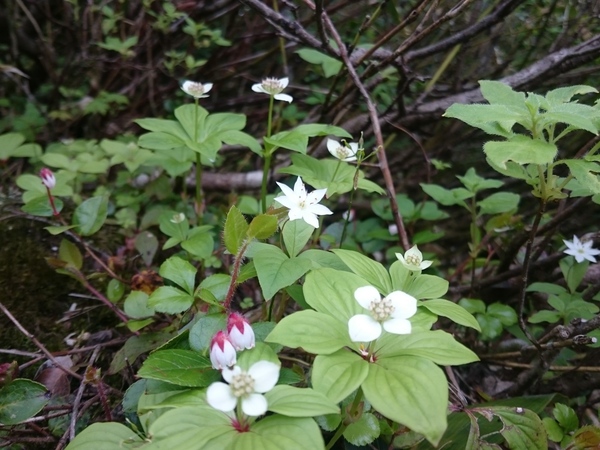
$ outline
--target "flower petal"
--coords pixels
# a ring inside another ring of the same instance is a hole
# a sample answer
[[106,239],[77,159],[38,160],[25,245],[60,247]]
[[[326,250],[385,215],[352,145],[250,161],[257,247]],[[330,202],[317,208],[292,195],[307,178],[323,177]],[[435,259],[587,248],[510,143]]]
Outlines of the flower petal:
[[410,334],[412,327],[411,322],[406,319],[402,318],[394,318],[389,320],[388,320],[383,323],[383,328],[388,332],[394,334]]
[[279,79],[278,82],[282,91],[284,89],[288,86],[289,82],[289,78],[287,77],[286,77]]
[[294,189],[293,190],[295,197],[299,199],[299,201],[305,201],[307,197],[305,185],[300,177],[298,177],[294,185]]
[[357,302],[365,309],[369,310],[373,302],[377,303],[377,302],[381,301],[381,296],[376,288],[372,286],[365,286],[359,288],[355,290],[354,295]]
[[327,191],[327,189],[318,189],[314,190],[306,196],[306,201],[307,203],[312,205],[317,203],[322,200],[322,199],[325,195]]
[[266,399],[262,394],[254,393],[249,395],[241,401],[242,411],[248,416],[259,416],[264,414],[267,410],[268,405]]
[[338,158],[338,153],[337,149],[339,148],[340,144],[340,143],[330,138],[328,138],[326,143],[327,147],[328,150],[331,155],[337,158]]
[[233,376],[238,375],[239,375],[242,371],[240,367],[236,365],[231,369],[227,368],[227,367],[223,369],[221,374],[224,380],[228,382],[229,383],[231,383]]
[[204,89],[204,93],[205,93],[209,92],[212,88],[213,87],[213,83],[206,83],[204,84],[203,85]]
[[221,382],[216,382],[211,384],[207,390],[206,395],[207,401],[210,406],[218,410],[225,412],[233,411],[237,404],[237,398],[233,394],[229,385]]
[[280,366],[272,362],[263,360],[255,363],[249,368],[248,373],[255,381],[254,388],[255,392],[262,393],[270,391],[276,384],[279,378]]
[[285,196],[298,202],[298,197],[294,190],[293,190],[288,186],[284,183],[276,182],[276,183],[280,188],[282,192]]
[[348,322],[348,328],[350,339],[354,342],[363,342],[365,343],[370,342],[378,338],[382,332],[382,328],[380,323],[370,316],[363,314],[359,314],[350,318]]
[[276,100],[285,101],[289,103],[290,103],[293,101],[293,97],[289,95],[281,93],[274,95],[274,97]]
[[258,83],[253,85],[252,84],[251,90],[258,93],[261,93],[270,94],[263,88],[262,83]]
[[275,201],[279,203],[285,207],[290,209],[298,207],[298,203],[292,198],[287,196],[282,196],[274,198],[274,202]]
[[333,214],[333,213],[330,209],[323,205],[317,204],[313,205],[311,205],[306,209],[312,213],[318,215],[328,215]]
[[413,297],[405,292],[399,291],[395,291],[386,296],[386,299],[389,300],[394,308],[394,310],[391,315],[392,318],[397,319],[395,318],[407,319],[411,317],[416,313],[417,309],[417,300]]
[[295,207],[288,210],[288,217],[290,221],[301,219],[305,220],[304,219],[304,212],[301,208],[297,207]]
[[[319,221],[316,215],[310,212],[305,210],[306,211],[299,210],[298,213],[301,214],[301,218],[308,224],[315,228],[319,228]],[[291,214],[287,213],[291,220],[293,220],[290,215]]]

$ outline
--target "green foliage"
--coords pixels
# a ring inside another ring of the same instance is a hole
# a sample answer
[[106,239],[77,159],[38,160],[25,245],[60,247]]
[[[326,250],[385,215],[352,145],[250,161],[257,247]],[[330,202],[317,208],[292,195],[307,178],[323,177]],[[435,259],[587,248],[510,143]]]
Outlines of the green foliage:
[[45,386],[39,383],[26,379],[16,379],[0,389],[0,423],[7,425],[14,425],[32,417],[40,411],[49,401],[48,392]]
[[482,338],[488,340],[492,340],[500,337],[504,329],[517,323],[517,314],[513,308],[498,302],[493,303],[487,306],[482,300],[464,298],[459,301],[459,305],[470,313],[474,315],[481,328]]

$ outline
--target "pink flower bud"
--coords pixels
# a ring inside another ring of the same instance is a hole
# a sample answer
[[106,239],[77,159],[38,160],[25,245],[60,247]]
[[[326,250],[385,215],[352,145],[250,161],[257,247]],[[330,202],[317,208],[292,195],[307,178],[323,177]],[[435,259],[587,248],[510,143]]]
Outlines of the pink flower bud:
[[236,350],[252,349],[255,345],[255,335],[248,321],[241,315],[237,313],[231,313],[228,318],[227,323],[227,331],[229,335],[229,338]]
[[230,340],[227,336],[224,331],[218,331],[213,337],[210,344],[210,358],[213,368],[220,370],[232,366],[236,363],[236,352]]
[[41,177],[42,181],[43,184],[49,189],[50,189],[54,188],[56,184],[56,180],[54,175],[52,171],[51,170],[47,168],[42,168],[39,175]]

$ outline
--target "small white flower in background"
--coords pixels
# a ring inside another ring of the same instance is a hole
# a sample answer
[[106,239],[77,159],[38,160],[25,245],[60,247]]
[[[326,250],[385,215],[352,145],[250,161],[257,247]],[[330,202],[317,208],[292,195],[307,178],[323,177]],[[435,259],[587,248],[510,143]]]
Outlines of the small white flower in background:
[[214,369],[221,370],[234,365],[237,361],[236,356],[236,350],[226,334],[222,331],[218,331],[213,337],[210,344],[210,360]]
[[382,333],[382,329],[393,334],[410,334],[412,329],[409,319],[417,312],[417,299],[401,291],[394,291],[382,299],[377,289],[372,286],[365,286],[357,289],[354,294],[355,300],[372,314],[358,314],[349,319],[348,326],[350,338],[354,342],[371,342],[379,337]]
[[189,81],[189,80],[182,83],[181,89],[187,94],[195,98],[205,98],[209,96],[204,94],[208,93],[212,89],[213,85],[212,83],[207,83],[203,84],[199,82]]
[[55,177],[53,173],[50,169],[46,168],[42,168],[39,174],[40,178],[42,179],[42,183],[47,189],[51,189],[55,187],[56,183],[56,181]]
[[317,203],[326,195],[327,189],[317,189],[307,194],[305,186],[300,177],[298,177],[295,183],[293,190],[286,185],[282,183],[277,182],[284,195],[273,199],[285,207],[289,208],[288,217],[290,221],[298,219],[302,219],[307,223],[315,228],[319,228],[318,215],[329,215],[334,213],[328,208]]
[[181,212],[182,213],[178,213],[174,214],[170,220],[170,222],[177,224],[182,223],[186,218],[185,214]]
[[392,224],[388,226],[388,231],[390,234],[391,235],[397,235],[398,233],[398,229],[397,225],[393,224]]
[[354,220],[355,216],[355,211],[353,208],[342,213],[342,218],[350,222]]
[[420,271],[425,269],[432,265],[432,261],[427,260],[423,260],[423,255],[418,249],[416,245],[411,248],[405,252],[404,256],[400,253],[395,253],[396,256],[406,268],[412,271]]
[[336,141],[332,139],[327,139],[327,146],[329,153],[338,159],[347,162],[356,161],[357,159],[356,155],[358,151],[358,143],[353,142],[347,143],[343,142],[341,143]]
[[230,314],[227,320],[227,330],[230,342],[231,342],[236,350],[252,349],[255,345],[255,337],[254,332],[247,320],[241,315],[235,312]]
[[576,236],[573,236],[573,241],[563,240],[563,241],[568,248],[564,253],[575,257],[577,263],[581,263],[585,260],[596,263],[595,255],[600,255],[600,250],[592,248],[593,241],[589,240],[584,242],[580,241]]
[[248,416],[259,416],[265,414],[268,406],[266,398],[262,395],[272,389],[278,381],[280,368],[277,364],[267,361],[258,361],[251,366],[246,373],[238,365],[230,369],[223,369],[222,374],[223,378],[228,384],[220,382],[211,383],[207,391],[207,402],[211,407],[224,412],[230,412],[234,410],[241,399],[242,412]]
[[260,93],[264,93],[274,97],[277,100],[285,101],[289,103],[293,102],[293,98],[289,95],[280,93],[285,89],[289,83],[289,79],[287,78],[275,79],[277,78],[266,78],[260,83],[254,84],[252,87],[252,91]]

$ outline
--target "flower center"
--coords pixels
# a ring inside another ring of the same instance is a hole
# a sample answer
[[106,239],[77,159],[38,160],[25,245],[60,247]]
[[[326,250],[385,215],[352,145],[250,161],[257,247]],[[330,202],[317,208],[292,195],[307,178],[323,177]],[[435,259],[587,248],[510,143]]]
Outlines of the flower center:
[[261,83],[264,90],[268,92],[271,95],[275,95],[279,93],[283,90],[283,87],[279,80],[275,78],[266,78]]
[[405,259],[408,264],[411,265],[419,267],[421,264],[421,259],[419,256],[412,254],[414,255],[405,255]]
[[197,97],[203,95],[205,91],[204,92],[204,87],[202,83],[196,83],[191,83],[188,87],[189,92],[192,96]]
[[243,398],[254,392],[254,388],[255,380],[248,374],[244,372],[241,373],[233,376],[230,385],[231,390],[233,395],[238,398]]
[[385,298],[379,301],[373,301],[370,306],[370,310],[372,315],[374,319],[380,322],[386,321],[391,315],[395,310],[390,300]]

